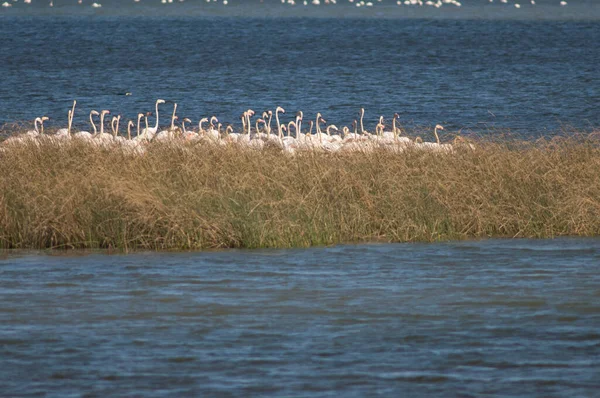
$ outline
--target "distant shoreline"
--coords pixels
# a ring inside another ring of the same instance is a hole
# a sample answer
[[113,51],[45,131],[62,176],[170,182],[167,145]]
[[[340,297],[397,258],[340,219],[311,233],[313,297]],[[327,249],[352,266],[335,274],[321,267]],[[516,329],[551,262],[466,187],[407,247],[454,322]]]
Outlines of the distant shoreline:
[[[92,8],[89,3],[85,5],[70,4],[64,5],[57,1],[53,8],[45,5],[26,5],[18,3],[8,8],[0,8],[0,18],[14,16],[28,17],[41,16],[68,17],[86,17],[185,18],[219,17],[230,18],[304,18],[397,19],[486,20],[571,21],[600,21],[600,3],[583,3],[576,0],[569,1],[567,6],[561,7],[558,1],[539,0],[534,7],[529,1],[512,1],[508,4],[501,4],[499,0],[492,3],[485,1],[476,3],[463,1],[461,7],[446,5],[439,8],[428,6],[396,5],[395,1],[375,2],[373,7],[356,7],[354,2],[340,1],[335,5],[311,5],[304,6],[300,0],[295,6],[281,4],[279,1],[262,3],[258,1],[242,4],[235,0],[229,1],[227,5],[223,5],[221,0],[217,3],[207,3],[203,1],[194,2],[188,1],[183,3],[161,4],[160,1],[133,3],[124,6],[120,3],[115,4],[108,1],[100,1],[102,8]],[[513,3],[523,3],[519,9],[515,8]]]

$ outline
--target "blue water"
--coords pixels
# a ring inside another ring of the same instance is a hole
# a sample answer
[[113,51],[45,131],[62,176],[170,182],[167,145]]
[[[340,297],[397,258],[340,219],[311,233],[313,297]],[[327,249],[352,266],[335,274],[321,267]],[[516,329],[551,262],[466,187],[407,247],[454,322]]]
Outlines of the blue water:
[[[0,256],[0,397],[118,396],[305,396],[328,397],[403,396],[447,397],[452,396],[598,396],[600,381],[600,239],[561,239],[422,244],[346,246],[298,250],[113,255],[97,254],[56,255],[13,253]],[[390,0],[366,9],[341,2],[334,7],[287,7],[276,2],[231,1],[228,5],[191,1],[163,6],[158,1],[138,3],[106,0],[100,10],[56,0],[54,8],[35,0],[29,8],[20,2],[0,11],[0,123],[29,122],[35,117],[48,114],[55,126],[64,126],[73,99],[79,100],[74,124],[85,130],[88,111],[106,109],[133,120],[139,111],[152,110],[156,97],[168,99],[161,112],[165,125],[175,101],[181,118],[217,115],[221,121],[239,123],[238,115],[250,107],[259,111],[281,105],[288,110],[285,120],[301,109],[309,119],[317,112],[338,126],[350,124],[364,105],[368,128],[380,116],[399,112],[404,127],[444,125],[451,130],[472,130],[489,135],[500,129],[530,136],[599,127],[600,2],[571,0],[566,8],[551,0],[538,0],[535,8],[523,0],[521,9],[485,1],[465,0],[461,8],[396,7]]]
[[7,255],[0,262],[0,396],[157,396],[275,396],[355,397],[374,396],[515,396],[593,397],[600,389],[600,239],[562,239],[544,241],[516,240],[453,243],[344,246],[303,250],[248,251],[115,255]]
[[[223,122],[240,125],[239,115],[249,107],[260,112],[281,105],[289,112],[283,119],[291,119],[297,110],[303,110],[307,120],[320,111],[330,124],[349,125],[364,105],[366,126],[372,130],[379,116],[399,112],[404,127],[443,125],[448,129],[493,133],[499,129],[527,135],[548,134],[577,130],[589,131],[600,125],[600,82],[598,71],[600,56],[600,3],[581,0],[573,0],[564,8],[556,0],[539,0],[535,7],[524,1],[521,9],[486,1],[465,1],[463,7],[399,7],[388,0],[370,8],[357,8],[342,0],[337,6],[285,6],[276,1],[232,1],[228,6],[200,1],[163,5],[158,1],[137,3],[104,1],[101,10],[57,0],[51,9],[43,1],[32,7],[17,3],[9,9],[0,9],[0,54],[0,125],[21,120],[31,122],[36,116],[49,115],[54,125],[66,126],[66,112],[77,98],[76,127],[89,130],[87,120],[90,109],[105,109],[134,121],[139,111],[152,111],[157,97],[178,103],[179,118],[189,117],[196,123],[201,117],[215,115]],[[162,124],[169,125],[172,102],[162,107]]]

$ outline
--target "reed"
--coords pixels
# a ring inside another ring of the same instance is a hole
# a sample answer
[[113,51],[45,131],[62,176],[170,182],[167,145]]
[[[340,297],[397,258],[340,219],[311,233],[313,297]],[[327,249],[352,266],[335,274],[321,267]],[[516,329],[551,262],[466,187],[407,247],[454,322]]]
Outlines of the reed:
[[12,147],[0,152],[0,247],[30,249],[61,248],[110,248],[124,250],[182,250],[216,248],[302,247],[340,243],[377,241],[392,242],[517,237],[594,236],[600,234],[600,145],[596,137],[592,135],[531,142],[514,140],[499,141],[479,140],[475,151],[460,147],[454,154],[439,154],[420,151],[409,151],[399,154],[383,150],[370,153],[302,153],[291,157],[274,148],[257,151],[206,145],[151,144],[144,155],[132,156],[115,149],[96,147],[80,142],[56,142],[48,139]]

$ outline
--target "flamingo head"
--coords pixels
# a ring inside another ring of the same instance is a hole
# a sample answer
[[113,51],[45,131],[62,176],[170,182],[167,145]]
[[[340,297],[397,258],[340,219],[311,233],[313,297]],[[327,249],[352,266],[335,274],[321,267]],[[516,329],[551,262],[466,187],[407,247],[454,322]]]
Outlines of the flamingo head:
[[165,100],[163,99],[159,99],[156,101],[156,105],[160,104],[164,104],[165,102]]
[[138,115],[138,120],[140,120],[143,116],[144,118],[144,114],[142,113],[138,113],[137,117]]
[[89,113],[91,113],[91,115],[99,115],[99,112],[95,110],[93,110]]
[[44,116],[42,117],[40,118],[42,119],[40,119],[42,123],[50,119],[48,118],[50,117]]
[[296,115],[296,117],[300,119],[301,121],[303,118],[303,113],[302,111],[298,111]]
[[339,130],[336,125],[329,125],[328,128],[329,129],[336,131],[340,131]]
[[262,114],[262,118],[266,119],[268,116],[269,115],[267,111],[264,111]]
[[151,111],[147,111],[149,112],[146,112],[145,116],[148,117],[148,116],[152,116],[153,114]]
[[134,126],[134,122],[130,120],[128,122],[128,128],[132,127]]
[[248,109],[246,112],[248,117],[252,117],[256,114],[255,113],[252,109]]
[[185,118],[184,117],[183,122],[188,123],[192,123],[192,122],[189,118]]
[[267,113],[270,117],[271,116],[273,115],[273,111],[272,110],[268,110]]
[[360,111],[360,115],[363,116],[365,112],[365,109],[361,107]]
[[399,119],[399,114],[398,113],[394,113],[394,119]]
[[209,121],[208,118],[205,117],[201,119],[200,122],[200,123],[204,123]]
[[320,117],[319,120],[320,123],[327,123],[327,121],[322,117]]
[[212,124],[214,123],[218,123],[219,121],[217,117],[216,116],[212,116],[210,119],[210,123]]
[[103,116],[111,113],[110,112],[109,110],[102,110],[101,112],[101,116]]
[[383,124],[384,123],[384,119],[383,116],[380,116],[379,121],[380,124]]
[[285,113],[285,112],[284,108],[283,108],[279,106],[276,109],[276,113],[282,112],[280,113]]
[[444,127],[438,124],[438,125],[435,126],[435,129],[438,130],[444,130]]

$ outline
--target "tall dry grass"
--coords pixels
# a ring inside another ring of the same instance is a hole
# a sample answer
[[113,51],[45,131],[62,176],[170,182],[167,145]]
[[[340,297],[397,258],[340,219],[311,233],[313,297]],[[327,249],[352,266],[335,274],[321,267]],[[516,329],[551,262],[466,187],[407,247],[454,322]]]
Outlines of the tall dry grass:
[[81,142],[57,143],[49,140],[13,147],[0,153],[0,246],[4,248],[100,248],[169,250],[240,247],[300,247],[348,242],[379,241],[427,241],[495,237],[552,237],[565,235],[588,236],[600,234],[600,144],[593,138],[580,137],[536,142],[478,142],[476,150],[460,149],[450,156],[411,150],[401,154],[382,151],[371,153],[305,153],[290,157],[276,149],[259,151],[201,145],[179,146],[152,143],[143,156],[126,155],[119,150],[94,147]]

